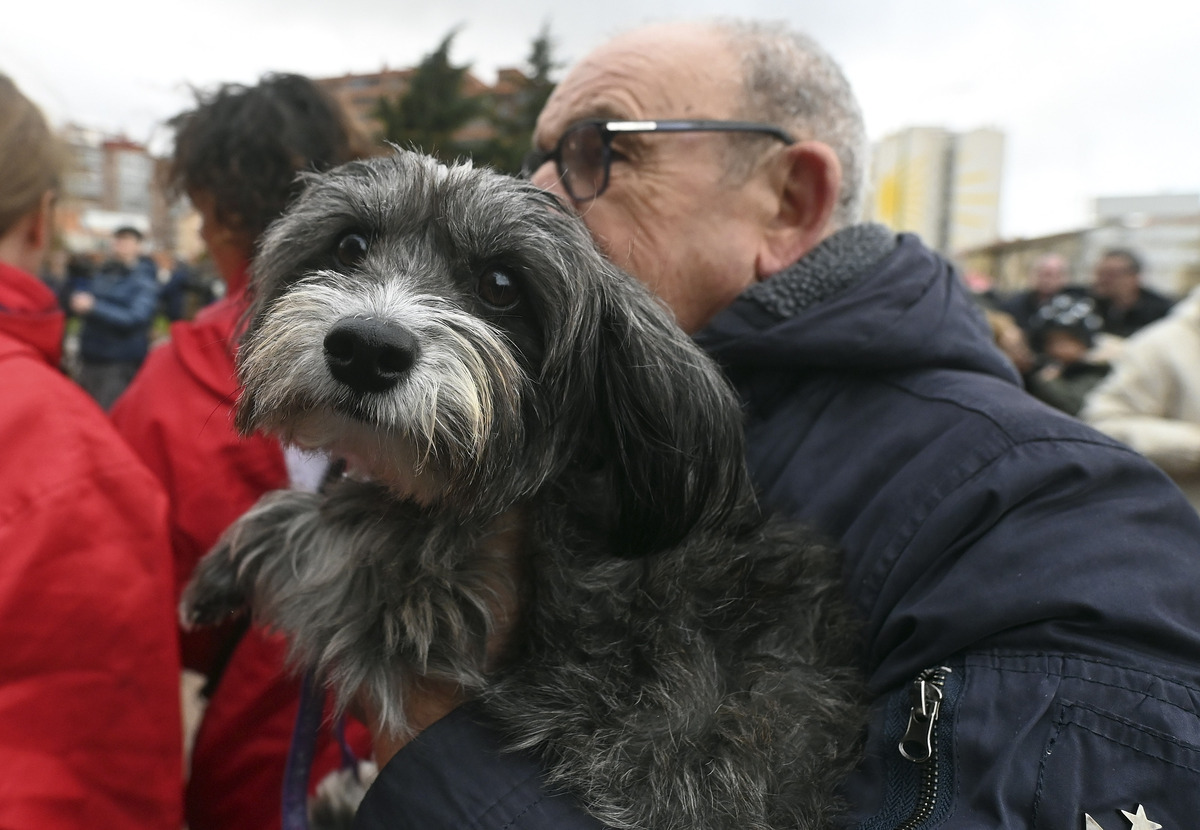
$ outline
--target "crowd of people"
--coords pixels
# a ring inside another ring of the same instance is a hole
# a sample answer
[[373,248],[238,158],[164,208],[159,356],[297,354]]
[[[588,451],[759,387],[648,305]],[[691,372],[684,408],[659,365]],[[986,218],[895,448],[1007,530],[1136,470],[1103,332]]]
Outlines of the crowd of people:
[[995,331],[997,343],[1021,372],[1027,389],[1044,402],[1071,415],[1079,415],[1089,394],[1108,374],[1113,364],[1122,354],[1126,340],[1141,329],[1165,317],[1173,308],[1173,300],[1143,285],[1141,258],[1132,250],[1116,248],[1103,251],[1095,263],[1090,283],[1074,282],[1066,257],[1052,252],[1036,257],[1030,270],[1029,287],[1005,297],[987,296],[981,299]]
[[225,285],[166,251],[156,251],[153,256],[143,253],[145,234],[135,226],[124,225],[113,231],[107,256],[56,249],[49,254],[38,275],[55,294],[66,314],[80,322],[65,340],[68,348],[63,360],[63,367],[107,412],[138,371],[152,344],[161,337],[161,325],[190,318],[224,292]]
[[[862,667],[872,700],[861,765],[844,784],[844,827],[1121,827],[1183,827],[1200,812],[1200,517],[1179,487],[1200,479],[1200,383],[1195,379],[1200,297],[1172,304],[1140,284],[1137,254],[1115,249],[1098,259],[1090,286],[1075,285],[1061,256],[1039,258],[1028,290],[982,312],[952,265],[917,239],[863,220],[868,148],[860,107],[836,62],[807,36],[773,23],[704,21],[649,25],[612,38],[575,64],[554,91],[537,122],[529,178],[578,213],[602,252],[656,293],[727,375],[746,409],[747,464],[767,508],[815,527],[842,549],[845,592],[863,621]],[[142,256],[136,228],[114,233],[111,260],[95,270],[66,258],[44,269],[64,161],[42,115],[0,75],[0,375],[7,389],[0,415],[0,629],[9,645],[0,651],[0,827],[268,828],[281,825],[280,791],[299,691],[278,637],[242,622],[200,632],[178,631],[173,610],[196,562],[235,518],[273,488],[317,486],[326,462],[261,435],[239,437],[232,424],[238,320],[247,307],[248,270],[258,238],[298,192],[297,175],[384,151],[357,133],[326,93],[300,75],[268,75],[254,86],[221,85],[175,119],[171,182],[200,212],[207,255],[223,279],[224,297],[173,324],[163,345],[150,350],[151,325],[164,314],[164,286],[188,284],[186,272]],[[546,811],[555,787],[483,717],[438,719],[392,756],[359,809],[355,827],[597,828],[584,793],[571,811]],[[351,717],[342,734],[321,733],[309,788],[381,739]],[[183,667],[204,677],[206,705],[185,775],[178,681]],[[68,314],[79,318],[79,386],[59,371]],[[664,118],[724,123],[724,127],[658,130]],[[914,724],[924,727],[925,756],[905,751]]]

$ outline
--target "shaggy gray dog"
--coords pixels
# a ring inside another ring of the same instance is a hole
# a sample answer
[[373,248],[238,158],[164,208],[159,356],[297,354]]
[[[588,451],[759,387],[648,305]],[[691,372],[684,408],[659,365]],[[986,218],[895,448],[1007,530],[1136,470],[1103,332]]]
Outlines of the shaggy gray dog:
[[[478,700],[512,745],[543,757],[553,784],[571,791],[592,814],[614,828],[802,828],[827,826],[837,811],[836,785],[858,758],[861,725],[858,626],[841,598],[837,555],[800,528],[762,518],[743,461],[743,428],[738,401],[720,372],[641,285],[600,256],[580,221],[530,184],[464,165],[448,168],[417,154],[400,153],[310,177],[305,193],[268,232],[254,267],[254,302],[237,363],[244,390],[236,415],[241,431],[269,430],[288,442],[347,460],[347,474],[321,494],[273,492],[233,526],[201,564],[183,602],[185,622],[208,624],[250,605],[257,620],[287,633],[295,664],[316,670],[343,706],[363,695],[387,731],[405,735],[404,698],[421,678],[450,681]],[[504,630],[503,652],[488,637]]]

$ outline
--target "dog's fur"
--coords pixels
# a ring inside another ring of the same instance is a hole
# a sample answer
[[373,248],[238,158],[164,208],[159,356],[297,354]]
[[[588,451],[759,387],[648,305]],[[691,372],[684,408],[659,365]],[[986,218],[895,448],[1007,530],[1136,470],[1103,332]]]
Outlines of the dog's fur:
[[[404,699],[421,677],[450,682],[478,700],[511,744],[543,757],[552,782],[571,791],[590,812],[616,829],[826,827],[837,809],[836,785],[857,759],[862,718],[856,623],[841,599],[837,555],[792,524],[762,519],[743,461],[743,429],[738,401],[720,372],[641,285],[600,257],[581,222],[531,185],[466,165],[446,167],[418,154],[400,153],[309,178],[305,193],[268,232],[254,266],[254,301],[238,361],[244,389],[236,417],[243,432],[266,429],[293,443],[349,459],[349,474],[321,495],[282,491],[267,496],[234,526],[201,564],[183,602],[186,622],[211,623],[249,603],[258,619],[288,634],[296,664],[316,669],[344,704],[364,694],[388,731],[405,736]],[[398,339],[382,371],[395,385],[335,370],[361,355],[327,337],[344,320],[363,321]],[[489,635],[506,632],[504,653],[489,647]]]

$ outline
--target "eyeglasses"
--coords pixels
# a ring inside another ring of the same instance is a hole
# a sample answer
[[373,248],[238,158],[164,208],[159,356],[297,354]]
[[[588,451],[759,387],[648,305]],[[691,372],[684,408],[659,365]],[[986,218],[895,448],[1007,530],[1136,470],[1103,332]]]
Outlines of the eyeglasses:
[[608,186],[613,155],[612,143],[615,136],[622,134],[668,132],[744,132],[765,134],[791,146],[797,140],[781,128],[763,123],[739,121],[712,120],[615,121],[600,119],[592,119],[575,123],[565,131],[551,152],[535,148],[526,155],[522,168],[522,176],[528,178],[547,161],[554,161],[560,178],[567,192],[575,202],[588,202],[600,196]]

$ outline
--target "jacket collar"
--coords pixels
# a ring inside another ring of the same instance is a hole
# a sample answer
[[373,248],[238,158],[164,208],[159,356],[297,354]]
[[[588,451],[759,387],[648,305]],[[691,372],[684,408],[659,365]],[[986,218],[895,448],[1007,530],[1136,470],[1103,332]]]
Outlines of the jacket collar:
[[828,237],[792,266],[753,286],[743,293],[743,297],[756,303],[781,319],[789,318],[835,296],[859,281],[897,247],[896,235],[883,225],[871,223],[851,226],[840,230]]
[[951,264],[907,233],[895,238],[879,226],[865,225],[846,229],[828,239],[794,265],[746,291],[696,335],[696,341],[731,373],[758,372],[763,368],[868,373],[939,369],[953,369],[987,373],[1019,385],[1019,374],[996,347],[986,320]]

